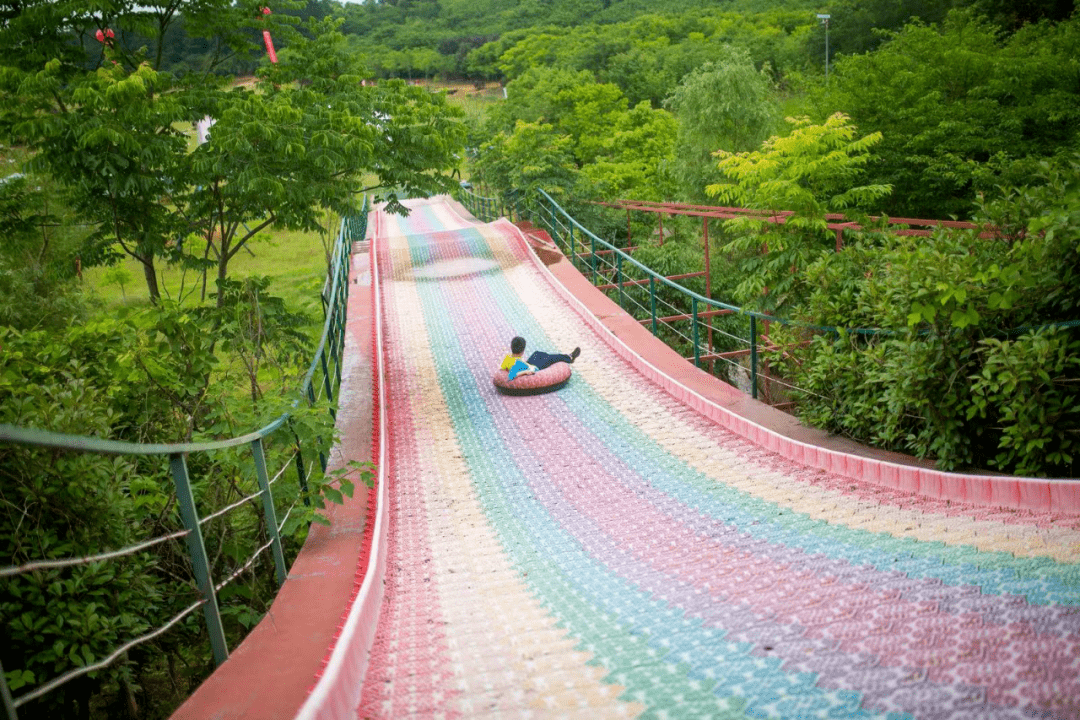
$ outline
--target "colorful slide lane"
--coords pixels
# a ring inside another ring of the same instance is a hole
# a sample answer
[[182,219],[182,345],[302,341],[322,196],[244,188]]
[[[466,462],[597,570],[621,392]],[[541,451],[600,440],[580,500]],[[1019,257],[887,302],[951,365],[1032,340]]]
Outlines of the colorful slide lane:
[[[462,216],[446,198],[411,202],[407,219],[377,212],[371,223],[382,312],[388,446],[385,477],[388,518],[382,607],[356,712],[360,718],[461,717],[656,718],[1080,718],[1080,517],[922,501],[792,463],[727,431],[657,387],[611,347],[618,340],[592,329],[575,303],[534,258],[518,230],[505,221],[484,225]],[[559,392],[530,398],[498,395],[490,380],[513,335],[526,336],[530,348],[559,352],[582,347],[570,384]]]

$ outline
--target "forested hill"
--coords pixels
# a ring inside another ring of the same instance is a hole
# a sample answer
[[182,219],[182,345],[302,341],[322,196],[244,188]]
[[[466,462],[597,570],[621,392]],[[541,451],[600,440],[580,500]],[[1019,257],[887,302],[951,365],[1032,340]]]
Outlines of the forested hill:
[[[655,53],[699,35],[708,41],[745,47],[759,66],[767,62],[778,75],[801,70],[821,71],[826,39],[818,14],[830,14],[829,56],[852,55],[872,50],[909,23],[941,24],[951,10],[966,8],[1008,34],[1039,21],[1062,21],[1075,11],[1075,0],[776,0],[390,0],[359,2],[330,0],[279,0],[268,5],[277,16],[292,16],[304,32],[308,19],[337,18],[343,20],[342,30],[371,73],[380,77],[439,77],[444,79],[507,80],[500,70],[482,56],[469,57],[471,52],[493,41],[501,41],[504,48],[522,38],[541,33],[555,38],[586,27],[599,28],[594,50],[602,55],[617,44],[636,43]],[[213,66],[215,73],[251,74],[262,60],[258,52],[218,57],[214,45],[189,30],[182,10],[168,23],[163,39],[161,68],[181,73]],[[137,31],[121,40],[134,47],[146,41]],[[237,27],[257,43],[259,34]],[[93,49],[92,38],[84,40],[84,46]]]
[[[785,35],[802,25],[812,26],[815,21],[815,0],[595,0],[550,0],[535,2],[519,0],[399,0],[392,2],[345,4],[340,10],[346,19],[343,29],[367,54],[369,64],[378,75],[445,76],[473,79],[505,79],[492,66],[469,61],[467,53],[489,42],[505,38],[513,40],[541,30],[555,36],[588,26],[604,25],[617,36],[600,39],[597,49],[631,40],[635,35],[654,44],[657,30],[675,45],[693,32],[710,34],[717,18],[725,18],[729,28],[740,24],[733,17],[755,18],[754,24],[768,27],[767,33]],[[647,31],[637,33],[631,26],[641,21],[655,25]]]
[[[382,2],[345,5],[346,15],[370,23],[367,30],[361,27],[349,27],[356,34],[390,39],[395,37],[419,40],[425,35],[497,35],[510,31],[538,25],[573,26],[591,23],[612,23],[623,22],[648,14],[680,14],[701,11],[712,12],[718,10],[751,13],[779,10],[812,11],[821,4],[812,0],[478,0],[389,0]],[[399,35],[392,26],[411,27],[411,33]],[[413,34],[419,28],[426,28],[426,33]]]
[[[351,3],[345,4],[345,13],[352,19],[366,23],[366,27],[349,27],[350,31],[358,35],[384,39],[415,40],[439,36],[491,35],[537,25],[573,26],[589,23],[610,23],[625,22],[641,15],[723,11],[747,14],[783,11],[817,13],[835,13],[842,29],[859,31],[869,21],[886,28],[915,17],[931,23],[942,17],[950,8],[971,6],[1001,24],[1016,25],[1043,19],[1061,20],[1067,18],[1076,6],[1074,0],[937,0],[847,0],[824,2],[813,0],[383,0],[379,2]],[[334,0],[313,0],[307,7],[318,6],[328,9]],[[411,30],[399,34],[393,27]]]
[[712,20],[723,18],[730,31],[745,24],[753,27],[759,44],[771,38],[794,35],[801,51],[799,58],[822,58],[824,41],[817,14],[831,14],[831,54],[862,53],[879,45],[887,32],[899,30],[914,19],[930,24],[942,22],[951,9],[968,8],[1008,32],[1041,20],[1061,21],[1073,14],[1076,0],[824,0],[584,0],[388,0],[340,5],[334,0],[310,0],[304,13],[341,14],[347,19],[343,28],[367,52],[375,70],[387,74],[422,75],[451,74],[466,78],[484,74],[484,69],[469,65],[465,59],[470,50],[510,33],[543,27],[559,31],[591,24],[612,25],[631,23],[647,16],[679,19],[682,32],[708,32]]

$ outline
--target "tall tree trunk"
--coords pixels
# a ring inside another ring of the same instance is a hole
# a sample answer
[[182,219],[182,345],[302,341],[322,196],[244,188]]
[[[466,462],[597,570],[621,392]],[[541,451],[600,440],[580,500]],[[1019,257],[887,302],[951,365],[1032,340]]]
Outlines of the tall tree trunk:
[[153,255],[141,257],[139,259],[143,267],[144,274],[147,284],[150,300],[156,306],[160,300],[160,293],[158,281],[154,264]]
[[217,288],[218,288],[216,307],[221,308],[224,303],[224,295],[222,291],[223,283],[227,276],[227,270],[229,257],[225,244],[221,243],[221,252],[218,259]]

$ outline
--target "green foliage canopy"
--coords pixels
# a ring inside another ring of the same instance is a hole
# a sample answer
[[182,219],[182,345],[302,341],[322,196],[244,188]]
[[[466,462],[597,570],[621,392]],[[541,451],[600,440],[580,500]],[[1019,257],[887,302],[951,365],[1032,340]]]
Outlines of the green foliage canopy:
[[[745,256],[744,279],[735,289],[736,301],[764,309],[787,312],[804,297],[808,289],[802,271],[815,259],[828,252],[835,241],[825,216],[830,213],[866,209],[891,191],[887,185],[860,184],[873,147],[882,140],[877,132],[859,138],[855,127],[846,116],[838,113],[819,126],[804,118],[791,120],[794,130],[786,137],[775,136],[766,141],[760,150],[741,153],[719,152],[719,170],[727,181],[708,186],[707,192],[723,204],[759,210],[763,214],[726,221],[725,225],[735,237],[724,249]],[[750,253],[763,245],[766,251],[758,256]]]
[[741,152],[757,149],[777,128],[779,113],[768,69],[756,70],[747,51],[729,48],[724,61],[710,61],[688,74],[664,103],[678,118],[678,161],[672,172],[679,180],[684,197],[696,202],[704,199],[704,188],[716,180],[716,164],[713,156],[716,151]]
[[[391,201],[400,192],[425,195],[449,189],[465,135],[458,110],[448,107],[443,98],[396,81],[375,87],[360,83],[364,73],[337,28],[341,21],[311,19],[304,34],[293,33],[277,64],[266,67],[255,86],[230,87],[212,76],[178,78],[156,69],[138,52],[130,53],[119,43],[104,45],[104,64],[86,72],[66,54],[33,68],[16,57],[0,67],[0,90],[7,138],[32,148],[34,169],[49,173],[64,188],[73,208],[95,226],[82,253],[84,264],[112,262],[125,253],[141,262],[151,299],[159,298],[155,263],[163,258],[205,269],[216,264],[218,281],[227,277],[229,261],[264,227],[312,230],[325,210],[351,212],[359,190],[382,190]],[[180,125],[208,116],[216,119],[210,141],[192,150]],[[15,24],[0,30],[0,43],[13,44],[32,21],[54,20],[53,13],[24,13]],[[208,257],[186,256],[182,240],[193,233],[205,239]],[[137,21],[139,13],[131,11],[114,19]],[[92,19],[104,27],[113,18],[103,14]],[[232,27],[220,26],[223,37],[234,40]],[[211,10],[201,7],[191,15],[193,22]],[[234,19],[231,8],[220,17],[223,23]]]
[[969,217],[978,193],[992,193],[998,185],[1024,185],[1036,172],[1040,160],[1074,152],[1080,145],[1080,59],[1074,49],[1080,44],[1080,19],[1028,26],[1005,38],[998,29],[968,12],[953,12],[941,28],[913,23],[894,35],[874,53],[837,58],[831,87],[814,100],[822,115],[840,108],[863,129],[883,133],[872,172],[876,182],[894,185],[895,192],[882,208],[886,213],[909,217]]

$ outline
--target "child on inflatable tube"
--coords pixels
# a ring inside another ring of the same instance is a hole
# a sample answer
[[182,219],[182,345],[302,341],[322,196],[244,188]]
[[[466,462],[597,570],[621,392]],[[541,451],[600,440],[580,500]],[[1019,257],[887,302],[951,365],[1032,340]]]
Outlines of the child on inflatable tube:
[[516,335],[510,342],[510,354],[503,359],[500,369],[508,371],[509,380],[513,380],[520,375],[532,374],[557,362],[573,363],[580,353],[580,347],[575,347],[570,354],[552,354],[540,351],[534,351],[525,362],[522,358],[526,345],[525,339]]

